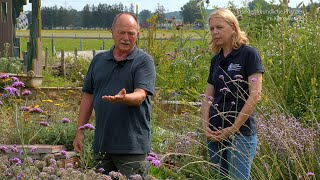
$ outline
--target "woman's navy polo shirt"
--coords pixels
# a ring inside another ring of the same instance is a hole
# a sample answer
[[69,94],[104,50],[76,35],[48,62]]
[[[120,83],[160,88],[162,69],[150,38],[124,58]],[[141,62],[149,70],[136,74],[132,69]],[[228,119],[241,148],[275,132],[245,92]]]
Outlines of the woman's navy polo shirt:
[[[154,92],[156,75],[153,59],[147,54],[141,50],[135,47],[125,60],[117,62],[112,55],[113,48],[109,51],[97,54],[93,59],[90,65],[82,91],[93,95],[93,105],[96,117],[96,126],[93,147],[94,152],[101,152],[121,154],[145,154],[150,151],[151,146],[150,127],[151,113],[150,115],[151,103],[151,96]],[[132,93],[137,88],[143,89],[147,91],[148,95],[144,102],[139,106],[131,106],[124,104],[112,104],[102,99],[102,96],[107,95],[115,95],[123,88],[125,88],[127,93]]]
[[[228,127],[229,127],[234,123],[235,119],[241,110],[248,98],[249,93],[248,84],[248,77],[253,74],[259,72],[263,73],[264,71],[262,65],[261,59],[255,49],[246,45],[242,45],[239,49],[235,49],[224,58],[223,49],[211,59],[211,63],[209,76],[207,82],[214,86],[215,93],[214,96],[214,101],[209,112],[209,118],[210,128],[214,131]],[[254,119],[251,115],[242,127],[241,125],[240,132],[244,135],[250,135],[256,132],[256,124]]]

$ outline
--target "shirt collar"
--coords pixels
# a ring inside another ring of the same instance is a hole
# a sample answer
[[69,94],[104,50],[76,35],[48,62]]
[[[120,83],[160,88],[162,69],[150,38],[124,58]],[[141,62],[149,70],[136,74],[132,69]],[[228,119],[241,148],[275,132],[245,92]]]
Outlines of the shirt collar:
[[[238,54],[244,45],[242,45],[237,49],[233,49],[227,57],[232,56],[234,57],[235,56]],[[221,48],[219,52],[219,56],[220,56],[224,57],[223,53],[223,49]]]
[[[136,56],[138,52],[138,48],[135,46],[133,49],[126,58],[126,59],[123,60],[133,60]],[[113,55],[113,51],[115,47],[114,45],[110,48],[108,56],[108,58],[106,59],[111,60],[115,60],[114,56]]]

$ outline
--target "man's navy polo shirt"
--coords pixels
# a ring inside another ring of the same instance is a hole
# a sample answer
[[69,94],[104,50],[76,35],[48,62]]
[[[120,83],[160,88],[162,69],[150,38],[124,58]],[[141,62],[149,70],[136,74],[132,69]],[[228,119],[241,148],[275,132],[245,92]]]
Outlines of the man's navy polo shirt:
[[[96,127],[93,148],[94,152],[101,152],[123,154],[144,154],[150,151],[151,142],[150,133],[150,123],[151,95],[153,95],[155,86],[155,67],[152,57],[141,50],[135,47],[125,60],[117,62],[112,54],[113,48],[109,51],[98,54],[94,57],[90,65],[83,87],[83,92],[93,94],[93,105],[96,117]],[[102,99],[102,96],[107,95],[115,95],[123,88],[125,88],[127,93],[132,93],[137,87],[147,91],[148,95],[144,102],[139,106],[131,106],[123,104],[112,104]]]
[[[211,59],[211,63],[209,76],[207,82],[214,86],[214,101],[209,113],[210,118],[209,123],[211,124],[210,128],[215,131],[215,130],[231,126],[244,105],[249,94],[248,84],[249,83],[248,77],[253,74],[259,72],[263,73],[264,71],[262,65],[261,59],[255,49],[246,45],[242,45],[239,49],[235,49],[224,58],[223,49]],[[256,123],[251,115],[240,129],[240,133],[244,135],[250,135],[256,132]],[[239,77],[243,77],[240,80]]]

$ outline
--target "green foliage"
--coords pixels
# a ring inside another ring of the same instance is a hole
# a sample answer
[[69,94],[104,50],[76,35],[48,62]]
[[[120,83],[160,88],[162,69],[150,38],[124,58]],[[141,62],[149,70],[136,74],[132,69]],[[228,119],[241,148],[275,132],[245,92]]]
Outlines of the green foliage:
[[0,68],[0,72],[6,72],[11,73],[18,74],[22,72],[22,68],[23,64],[20,62],[19,58],[13,57],[7,57],[9,58],[2,57],[1,59],[0,57],[0,61],[1,65]]

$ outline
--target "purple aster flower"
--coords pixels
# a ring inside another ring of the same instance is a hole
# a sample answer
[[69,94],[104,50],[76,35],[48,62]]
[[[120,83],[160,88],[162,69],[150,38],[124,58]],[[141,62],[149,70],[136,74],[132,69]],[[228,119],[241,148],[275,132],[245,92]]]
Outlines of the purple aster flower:
[[257,78],[252,78],[251,80],[252,82],[256,82],[257,80]]
[[18,158],[10,158],[9,161],[16,164],[17,166],[21,165],[21,160]]
[[211,96],[206,97],[211,101],[213,100],[213,97]]
[[32,94],[31,91],[26,89],[26,91],[25,89],[22,93],[23,96],[28,96],[28,95]]
[[12,149],[11,147],[11,152],[15,153],[19,153],[19,151],[17,147],[15,146],[17,145],[13,145]]
[[40,122],[39,124],[42,126],[47,127],[49,126],[48,122]]
[[207,96],[204,94],[200,94],[201,99],[202,98],[205,98]]
[[312,172],[308,172],[307,175],[308,177],[313,176],[314,176],[316,175]]
[[35,152],[37,149],[37,147],[32,147],[30,150],[30,152]]
[[32,113],[43,113],[44,111],[40,108],[33,108],[29,111]]
[[148,153],[149,156],[154,157],[157,159],[158,159],[158,156],[153,152]]
[[160,160],[156,159],[155,159],[151,161],[151,165],[153,165],[155,167],[160,167],[161,165],[161,164]]
[[151,162],[153,160],[157,158],[151,156],[147,156],[146,159],[147,160]]
[[19,109],[22,111],[30,111],[30,108],[25,106],[23,106]]
[[239,79],[243,79],[243,76],[241,75],[235,75],[234,78]]
[[25,84],[23,82],[19,81],[15,82],[11,85],[16,88],[22,87],[25,87]]
[[19,95],[19,90],[13,87],[5,87],[4,90],[12,96],[17,95]]
[[226,87],[223,88],[219,90],[219,91],[223,93],[227,93],[231,91]]
[[0,79],[5,79],[9,78],[9,75],[7,74],[1,74],[0,77]]
[[63,118],[62,121],[62,123],[70,123],[70,119],[66,118]]
[[66,154],[67,156],[67,151],[63,150],[61,150],[60,153],[65,156]]
[[11,76],[11,81],[16,82],[20,80],[18,78],[13,76],[12,78]]
[[4,146],[0,146],[0,152],[5,153],[8,151],[8,147]]
[[79,127],[80,130],[85,130],[86,129],[93,130],[96,128],[94,126],[88,123],[84,125]]
[[197,134],[198,133],[192,132],[187,132],[187,136],[190,137],[195,137]]
[[135,174],[130,176],[130,180],[142,180],[142,176],[139,174]]
[[104,168],[99,168],[99,170],[98,170],[101,174],[105,171]]
[[219,79],[224,80],[224,76],[223,75],[219,75]]

